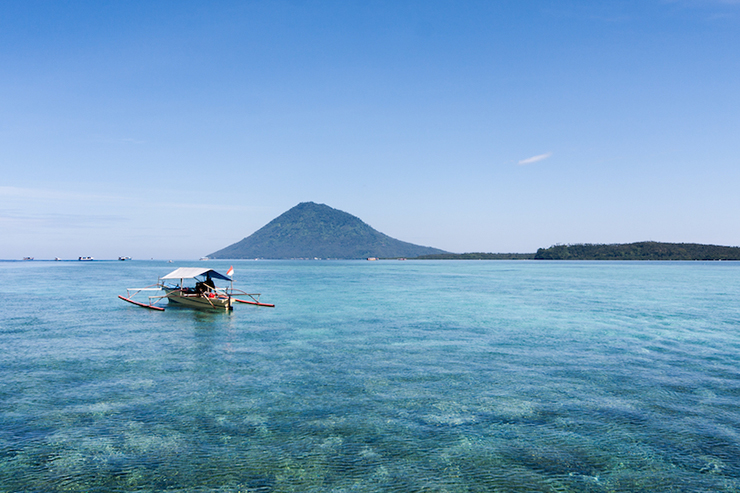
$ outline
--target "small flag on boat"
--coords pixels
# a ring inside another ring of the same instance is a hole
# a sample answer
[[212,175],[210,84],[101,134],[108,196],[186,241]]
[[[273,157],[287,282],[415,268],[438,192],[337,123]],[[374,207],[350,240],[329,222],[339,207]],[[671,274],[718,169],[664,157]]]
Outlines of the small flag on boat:
[[232,277],[233,277],[234,271],[233,266],[230,266],[230,267],[227,272],[227,276]]

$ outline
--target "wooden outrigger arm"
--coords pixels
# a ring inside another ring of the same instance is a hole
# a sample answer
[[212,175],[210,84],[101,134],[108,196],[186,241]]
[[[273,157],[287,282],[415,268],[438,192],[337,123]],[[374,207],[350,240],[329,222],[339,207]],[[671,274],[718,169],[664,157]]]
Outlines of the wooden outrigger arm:
[[275,305],[274,304],[262,303],[261,302],[245,300],[241,299],[233,298],[234,301],[241,303],[254,305],[258,306],[269,307],[275,307]]
[[[165,311],[165,308],[153,305],[151,301],[153,299],[162,299],[164,296],[149,296],[150,303],[148,304],[143,303],[136,301],[132,299],[135,295],[142,291],[161,291],[161,288],[159,284],[154,284],[156,285],[151,285],[144,288],[133,288],[127,289],[127,297],[120,295],[117,296],[123,300],[133,304],[141,307],[159,311]],[[130,291],[134,291],[133,295]]]
[[121,295],[117,296],[123,300],[138,306],[145,308],[161,311],[165,311],[165,308],[157,306],[151,304],[147,304],[135,301],[129,298],[127,298]]
[[260,293],[256,293],[250,294],[251,293],[240,292],[241,295],[249,296],[252,300],[248,300],[233,298],[234,301],[241,303],[267,307],[275,307],[274,304],[263,303],[259,301]]

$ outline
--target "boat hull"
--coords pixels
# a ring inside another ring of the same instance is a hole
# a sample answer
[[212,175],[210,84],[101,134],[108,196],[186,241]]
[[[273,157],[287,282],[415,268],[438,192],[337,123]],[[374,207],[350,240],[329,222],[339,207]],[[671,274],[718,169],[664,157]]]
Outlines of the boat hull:
[[183,292],[181,289],[175,289],[165,288],[166,296],[169,303],[175,303],[193,308],[229,310],[233,309],[230,298],[226,296],[215,296],[211,297],[201,294]]

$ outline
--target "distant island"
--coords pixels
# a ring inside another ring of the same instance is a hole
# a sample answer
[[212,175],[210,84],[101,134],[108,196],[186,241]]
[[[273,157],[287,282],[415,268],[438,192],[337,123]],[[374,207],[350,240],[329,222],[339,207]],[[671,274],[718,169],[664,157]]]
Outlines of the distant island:
[[422,255],[445,254],[445,250],[400,241],[377,231],[358,218],[348,213],[325,205],[304,201],[276,218],[254,233],[240,241],[208,255],[211,259],[242,259],[253,258],[276,259],[299,259],[303,258],[346,259],[417,257]]
[[740,247],[687,243],[667,243],[651,241],[622,244],[559,244],[546,248],[539,248],[536,253],[452,253],[432,247],[417,245],[392,238],[374,229],[357,217],[326,205],[304,201],[279,216],[251,235],[235,243],[208,255],[211,259],[312,259],[316,258],[327,259],[404,258],[419,260],[707,260],[740,260]]
[[665,243],[649,241],[625,244],[589,244],[555,245],[548,248],[540,248],[533,257],[538,260],[740,260],[740,247],[735,247],[689,243]]
[[470,253],[464,253],[460,254],[450,253],[435,254],[423,255],[415,258],[412,260],[513,260],[520,260],[535,259],[535,253],[492,253],[472,252]]
[[703,260],[707,261],[722,260],[740,260],[740,247],[735,247],[687,243],[638,242],[626,244],[585,244],[555,245],[548,248],[539,248],[536,253],[469,253],[457,254],[453,253],[435,254],[419,256],[414,260],[594,260]]

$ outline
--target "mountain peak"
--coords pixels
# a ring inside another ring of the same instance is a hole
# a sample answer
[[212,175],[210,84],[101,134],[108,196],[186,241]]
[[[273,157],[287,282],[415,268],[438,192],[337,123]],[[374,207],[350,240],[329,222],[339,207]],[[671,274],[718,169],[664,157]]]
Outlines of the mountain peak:
[[270,258],[274,259],[297,258],[327,258],[350,259],[373,257],[389,258],[398,257],[411,257],[445,252],[435,248],[421,246],[397,240],[377,231],[355,216],[327,205],[310,202],[302,202],[282,214],[248,237],[208,256],[215,259],[232,258]]

